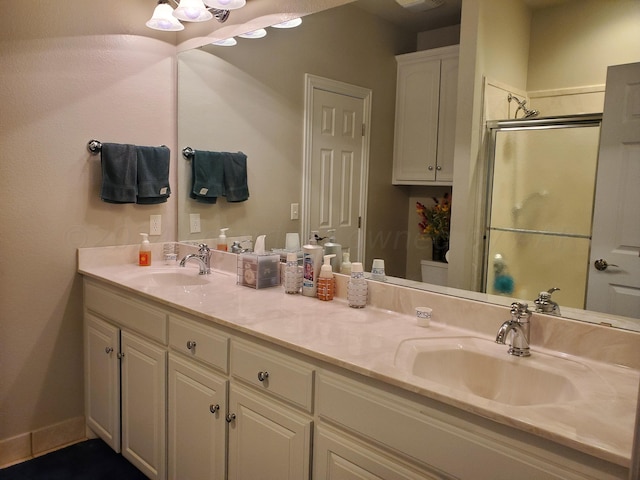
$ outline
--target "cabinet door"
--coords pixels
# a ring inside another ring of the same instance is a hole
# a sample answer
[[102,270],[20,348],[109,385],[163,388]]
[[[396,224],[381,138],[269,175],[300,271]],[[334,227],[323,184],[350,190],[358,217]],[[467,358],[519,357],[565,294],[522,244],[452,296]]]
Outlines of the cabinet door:
[[419,471],[379,449],[364,444],[353,437],[336,431],[326,426],[319,426],[316,431],[314,446],[314,465],[313,480],[437,480],[450,477],[432,475],[423,471]]
[[230,388],[229,403],[229,457],[228,476],[229,480],[301,480],[310,478],[311,419],[306,417],[263,396],[232,384]]
[[118,354],[120,350],[118,328],[86,312],[85,317],[85,408],[86,421],[89,428],[101,438],[117,452],[120,452],[120,372]]
[[122,455],[150,478],[161,480],[166,479],[166,354],[165,350],[131,333],[123,331],[121,335],[122,354],[121,365],[122,409]]
[[393,183],[410,183],[424,181],[434,181],[436,177],[436,168],[438,129],[438,116],[440,88],[440,59],[398,64],[398,75],[396,109],[396,125],[394,147]]
[[456,116],[457,98],[458,64],[458,57],[452,58],[444,58],[441,62],[440,95],[438,129],[437,163],[436,170],[436,180],[440,182],[453,182],[453,163],[455,144]]
[[226,467],[226,438],[227,422],[225,421],[227,389],[227,382],[210,371],[170,353],[168,372],[168,404],[169,410],[168,419],[168,478],[178,480],[225,480]]

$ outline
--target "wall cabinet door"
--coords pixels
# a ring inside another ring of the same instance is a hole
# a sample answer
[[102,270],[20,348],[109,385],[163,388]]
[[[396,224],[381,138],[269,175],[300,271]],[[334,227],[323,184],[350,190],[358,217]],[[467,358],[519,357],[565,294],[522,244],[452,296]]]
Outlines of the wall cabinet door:
[[233,384],[230,388],[228,417],[229,423],[229,457],[228,476],[229,480],[301,480],[310,478],[311,419],[264,396]]
[[120,368],[118,355],[120,351],[120,332],[119,328],[104,321],[89,313],[85,313],[85,352],[85,413],[87,424],[91,429],[95,433],[117,452],[120,452]]
[[121,337],[122,358],[121,363],[121,377],[122,399],[121,403],[122,427],[122,455],[151,479],[162,480],[166,478],[166,351],[136,335],[123,330]]
[[396,56],[398,64],[393,172],[392,183],[399,184],[429,185],[440,184],[450,185],[453,179],[453,155],[455,143],[455,127],[458,62],[458,47],[454,46]]
[[226,473],[226,439],[227,423],[224,418],[227,408],[227,381],[210,371],[170,352],[168,371],[168,478],[174,480],[224,480]]

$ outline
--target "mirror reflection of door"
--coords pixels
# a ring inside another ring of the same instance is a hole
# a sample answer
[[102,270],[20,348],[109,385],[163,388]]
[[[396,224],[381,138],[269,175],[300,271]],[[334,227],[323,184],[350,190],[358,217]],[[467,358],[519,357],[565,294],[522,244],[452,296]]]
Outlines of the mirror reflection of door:
[[307,156],[305,174],[305,186],[308,193],[304,224],[307,230],[302,232],[305,239],[313,231],[318,231],[321,237],[327,237],[330,230],[335,230],[335,239],[350,255],[351,261],[362,261],[364,257],[364,212],[366,199],[368,136],[365,126],[369,108],[368,93],[365,89],[316,78],[307,98],[307,108],[310,122],[306,131]]
[[[640,318],[640,63],[631,64],[609,67],[607,79],[594,212],[594,221],[587,302],[587,309],[636,318]],[[606,264],[600,263],[600,270],[594,265],[597,260],[604,260]]]

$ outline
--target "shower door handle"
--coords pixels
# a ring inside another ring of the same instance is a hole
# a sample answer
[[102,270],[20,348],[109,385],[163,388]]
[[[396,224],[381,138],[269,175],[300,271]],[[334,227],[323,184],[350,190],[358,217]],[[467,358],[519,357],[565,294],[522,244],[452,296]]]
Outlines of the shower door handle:
[[604,271],[610,266],[614,267],[618,267],[618,265],[613,264],[609,264],[606,260],[602,259],[599,259],[594,261],[594,265],[597,270],[600,271]]

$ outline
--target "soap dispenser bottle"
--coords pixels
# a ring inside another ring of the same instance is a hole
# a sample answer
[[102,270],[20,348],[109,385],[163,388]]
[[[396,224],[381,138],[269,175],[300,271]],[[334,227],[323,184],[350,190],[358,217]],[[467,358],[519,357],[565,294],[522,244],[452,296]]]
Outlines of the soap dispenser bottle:
[[364,277],[363,267],[361,262],[352,262],[351,276],[347,286],[347,295],[348,305],[353,308],[363,308],[366,306],[368,290],[368,286],[367,281]]
[[148,233],[140,233],[143,239],[140,245],[139,252],[139,263],[138,261],[139,266],[151,266],[151,250],[150,243],[148,239]]
[[218,238],[216,249],[219,250],[226,251],[228,250],[226,232],[229,228],[221,228],[220,230],[220,234]]
[[340,269],[340,273],[351,276],[352,267],[352,264],[350,260],[350,254],[348,251],[344,251],[346,252],[343,252],[343,257]]
[[324,243],[324,254],[333,254],[334,256],[331,261],[332,270],[336,273],[341,273],[341,266],[343,259],[342,245],[336,242],[335,229],[331,229],[327,231],[330,240]]
[[317,296],[320,300],[329,301],[333,300],[335,292],[335,280],[331,265],[331,259],[335,257],[335,254],[330,254],[328,255],[324,255],[324,262],[321,268],[317,284]]

